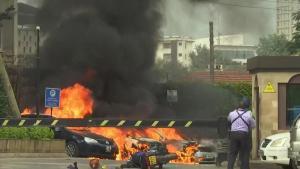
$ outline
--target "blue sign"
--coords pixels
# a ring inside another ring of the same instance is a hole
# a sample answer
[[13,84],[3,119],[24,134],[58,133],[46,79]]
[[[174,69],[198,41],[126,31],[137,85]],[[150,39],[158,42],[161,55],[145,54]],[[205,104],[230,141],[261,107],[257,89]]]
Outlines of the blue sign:
[[54,108],[58,108],[60,105],[60,99],[61,89],[57,88],[46,88],[45,91],[45,107]]

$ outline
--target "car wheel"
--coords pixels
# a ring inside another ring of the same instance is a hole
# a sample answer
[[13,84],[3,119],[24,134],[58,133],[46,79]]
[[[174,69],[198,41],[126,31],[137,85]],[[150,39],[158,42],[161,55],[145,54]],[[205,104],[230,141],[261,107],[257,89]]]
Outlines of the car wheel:
[[289,167],[287,168],[294,169],[300,169],[300,166],[297,166],[297,161],[290,159]]
[[79,155],[79,149],[77,143],[76,143],[72,141],[66,143],[66,149],[65,147],[67,155],[71,157],[78,157]]

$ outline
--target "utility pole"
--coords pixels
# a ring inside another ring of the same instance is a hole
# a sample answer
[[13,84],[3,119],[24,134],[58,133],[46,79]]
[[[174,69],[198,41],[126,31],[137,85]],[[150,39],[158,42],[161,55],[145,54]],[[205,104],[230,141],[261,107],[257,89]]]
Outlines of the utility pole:
[[211,83],[214,83],[214,64],[215,66],[214,61],[214,40],[213,27],[213,23],[211,20],[209,23],[210,42],[210,77]]
[[36,56],[36,113],[37,117],[39,117],[40,111],[39,105],[40,103],[40,53],[39,49],[40,33],[40,27],[38,26],[36,26],[37,42],[36,42],[37,44],[36,53],[37,51]]

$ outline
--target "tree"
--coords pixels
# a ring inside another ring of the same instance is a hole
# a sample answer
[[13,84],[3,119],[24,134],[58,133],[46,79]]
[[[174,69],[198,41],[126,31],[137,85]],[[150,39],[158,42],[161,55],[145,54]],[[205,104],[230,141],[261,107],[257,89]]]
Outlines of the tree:
[[283,35],[271,34],[266,37],[260,38],[259,44],[258,45],[257,54],[260,56],[279,56],[290,55],[291,53],[289,49],[290,42],[288,40],[285,35]]
[[203,46],[199,45],[200,46],[197,46],[194,52],[193,52],[189,55],[191,59],[192,65],[191,64],[192,69],[202,70],[206,69],[210,62],[210,55],[209,50],[204,44]]
[[293,19],[295,22],[294,26],[295,30],[295,32],[293,34],[292,40],[290,44],[289,48],[292,54],[300,54],[300,11],[297,12],[293,14]]
[[[207,69],[209,64],[210,64],[210,52],[208,48],[204,45],[203,46],[199,45],[200,46],[196,46],[196,48],[194,52],[193,52],[189,55],[191,59],[192,64],[191,67],[194,70],[205,70]],[[222,51],[219,51],[215,50],[214,52],[215,64],[219,64],[228,66],[229,65],[236,64],[232,62],[230,58],[226,57]]]
[[155,64],[153,71],[156,76],[156,78],[160,81],[173,81],[179,79],[183,77],[188,73],[188,69],[184,67],[180,64],[178,62],[175,66],[172,62],[167,62],[163,60],[158,60]]

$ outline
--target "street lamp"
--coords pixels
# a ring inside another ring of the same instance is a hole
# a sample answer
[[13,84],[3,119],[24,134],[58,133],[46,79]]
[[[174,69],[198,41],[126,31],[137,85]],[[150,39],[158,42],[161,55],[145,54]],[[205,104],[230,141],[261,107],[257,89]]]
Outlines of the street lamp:
[[39,47],[40,39],[40,26],[36,26],[36,33],[37,37],[36,48],[36,114],[38,118],[40,113],[39,107],[41,105],[39,104],[40,102],[40,51]]

